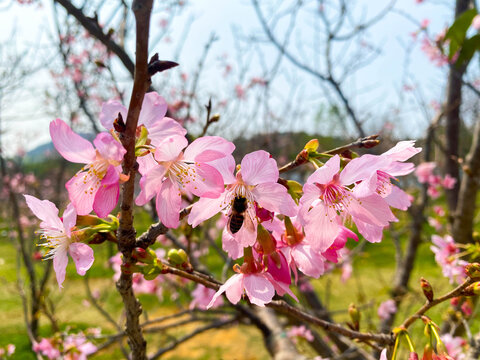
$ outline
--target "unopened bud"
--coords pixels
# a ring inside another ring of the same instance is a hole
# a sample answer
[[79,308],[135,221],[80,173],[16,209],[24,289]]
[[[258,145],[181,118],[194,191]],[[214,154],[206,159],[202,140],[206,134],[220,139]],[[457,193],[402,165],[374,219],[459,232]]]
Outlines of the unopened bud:
[[276,249],[276,243],[274,239],[270,233],[261,225],[259,224],[257,228],[257,242],[261,247],[261,249],[263,253],[268,255],[274,253]]
[[479,278],[480,276],[480,263],[470,263],[465,266],[465,271],[469,278]]
[[423,292],[428,301],[428,302],[432,302],[434,297],[433,289],[428,281],[422,277],[420,280],[420,284]]
[[210,123],[217,122],[220,120],[220,114],[216,113],[218,114],[214,114],[209,120]]
[[177,267],[180,267],[187,271],[192,271],[193,269],[189,261],[187,253],[182,249],[172,249],[168,252],[167,256],[169,263]]
[[155,252],[152,250],[148,249],[146,250],[142,248],[135,248],[132,254],[135,259],[140,262],[147,264],[153,264],[157,258]]
[[352,321],[353,327],[354,330],[358,331],[359,329],[359,324],[361,317],[361,315],[359,311],[356,307],[355,304],[352,303],[349,305],[348,312]]
[[467,296],[471,296],[480,295],[480,282],[475,282],[467,287],[463,290],[462,295]]
[[126,131],[126,125],[124,121],[123,117],[119,111],[117,118],[114,120],[113,125],[114,128],[117,132],[122,133]]
[[319,145],[319,143],[318,139],[313,139],[309,141],[308,141],[305,146],[304,149],[307,150],[308,153],[313,152],[314,152],[318,149]]
[[415,352],[410,352],[408,360],[419,360],[418,354]]
[[376,146],[380,143],[380,140],[376,140],[376,139],[374,140],[367,140],[363,142],[361,147],[369,149],[370,148],[372,148]]

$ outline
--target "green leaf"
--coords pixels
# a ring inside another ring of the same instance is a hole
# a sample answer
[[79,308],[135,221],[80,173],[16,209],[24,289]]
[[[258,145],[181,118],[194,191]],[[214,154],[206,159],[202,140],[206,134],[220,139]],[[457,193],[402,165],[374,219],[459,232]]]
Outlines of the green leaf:
[[473,19],[477,14],[476,9],[470,9],[461,14],[454,22],[447,32],[445,36],[445,40],[450,40],[449,55],[450,60],[454,55],[460,48],[463,44],[468,30],[471,24]]
[[464,41],[463,45],[460,52],[457,62],[460,65],[464,63],[469,61],[477,50],[480,50],[480,35],[478,34]]

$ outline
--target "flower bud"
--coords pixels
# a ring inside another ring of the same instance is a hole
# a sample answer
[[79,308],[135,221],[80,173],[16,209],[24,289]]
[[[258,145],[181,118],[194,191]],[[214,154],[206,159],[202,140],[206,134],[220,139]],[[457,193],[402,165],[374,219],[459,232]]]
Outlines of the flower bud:
[[191,271],[193,270],[192,266],[189,261],[187,253],[182,249],[170,249],[167,255],[168,261],[174,266],[182,268],[187,271]]
[[142,272],[142,268],[140,266],[132,264],[127,263],[121,265],[121,269],[122,273],[129,275],[133,274],[134,273],[140,273]]
[[150,249],[146,249],[140,248],[139,247],[134,249],[132,254],[135,259],[140,262],[147,264],[153,264],[157,257],[154,251]]
[[467,287],[463,290],[462,295],[467,296],[471,296],[480,295],[480,282],[475,282]]
[[309,141],[308,141],[304,147],[304,149],[308,151],[308,153],[317,151],[318,147],[319,147],[319,143],[318,139],[313,139]]
[[420,284],[423,292],[428,301],[428,302],[432,302],[434,297],[433,289],[428,281],[422,277],[420,280]]
[[410,352],[408,360],[419,360],[418,354],[415,352]]
[[122,133],[126,131],[126,125],[120,112],[119,111],[117,118],[114,120],[113,125],[114,128],[117,132]]
[[349,306],[348,311],[349,314],[353,324],[352,328],[357,331],[359,330],[359,323],[361,318],[361,314],[360,313],[356,307],[355,304],[351,303]]
[[257,243],[261,246],[261,250],[263,253],[268,255],[274,253],[276,250],[276,243],[274,239],[270,233],[261,225],[259,224],[257,228]]
[[469,278],[480,278],[480,263],[470,263],[465,266],[465,271]]

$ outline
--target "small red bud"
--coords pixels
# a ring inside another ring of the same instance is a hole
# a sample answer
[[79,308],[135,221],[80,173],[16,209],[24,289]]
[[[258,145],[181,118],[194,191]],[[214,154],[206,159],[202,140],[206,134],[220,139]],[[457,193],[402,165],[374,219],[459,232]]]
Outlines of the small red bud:
[[423,292],[428,301],[428,302],[432,302],[434,297],[433,289],[428,281],[422,277],[420,280],[420,284]]

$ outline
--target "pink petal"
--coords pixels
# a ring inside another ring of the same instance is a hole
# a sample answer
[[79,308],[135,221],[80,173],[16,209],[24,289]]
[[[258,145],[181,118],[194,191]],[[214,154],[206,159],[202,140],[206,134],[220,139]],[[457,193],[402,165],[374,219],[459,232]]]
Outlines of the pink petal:
[[156,123],[162,121],[167,111],[167,103],[158,93],[154,92],[150,92],[145,94],[140,114],[139,116],[138,125],[145,125],[145,127],[149,128]]
[[119,102],[115,100],[110,100],[107,102],[102,104],[102,107],[99,119],[101,123],[106,130],[110,130],[113,128],[113,124],[114,120],[118,117],[118,113],[122,113],[121,114],[125,122],[127,118],[127,109]]
[[140,181],[141,192],[136,199],[135,203],[140,206],[145,205],[149,201],[160,191],[163,181],[166,170],[163,166],[159,165],[155,162],[155,166],[142,177]]
[[235,304],[239,302],[242,296],[243,292],[243,274],[235,274],[224,283],[214,295],[211,300],[209,304],[207,305],[207,309],[213,306],[218,297],[223,293],[227,291],[227,297],[231,303]]
[[220,173],[214,168],[207,164],[203,163],[195,166],[195,176],[188,176],[183,182],[187,190],[191,192],[195,195],[201,197],[214,198],[218,198],[219,195],[224,192],[224,184],[223,179]]
[[316,252],[308,245],[300,244],[291,248],[291,255],[294,260],[299,270],[306,275],[312,277],[317,278],[324,273],[324,267],[325,259],[321,254]]
[[55,229],[60,231],[64,229],[64,226],[58,215],[59,210],[53,203],[47,200],[40,200],[35,197],[28,195],[24,195],[27,205],[33,213],[38,218],[42,221],[41,227],[44,228],[46,227]]
[[137,161],[139,165],[139,172],[142,176],[143,175],[147,174],[150,170],[158,166],[158,163],[156,162],[152,153],[137,158]]
[[180,190],[177,184],[172,183],[172,181],[167,178],[163,183],[159,193],[158,194],[156,200],[156,207],[159,219],[166,227],[171,228],[177,228],[179,224],[179,214],[181,207],[181,202],[182,202]]
[[54,145],[58,152],[68,161],[78,163],[92,163],[96,157],[96,153],[94,147],[90,142],[79,135],[73,132],[71,128],[66,123],[60,119],[56,119],[50,123],[50,134]]
[[422,148],[414,148],[415,140],[410,140],[408,141],[402,141],[398,142],[395,146],[386,152],[381,155],[382,156],[387,157],[391,160],[396,161],[406,161],[417,153],[421,152]]
[[219,159],[231,154],[235,148],[234,144],[220,137],[216,136],[204,136],[193,141],[185,150],[184,155],[185,159],[189,161],[202,162],[207,162]]
[[347,164],[341,173],[339,179],[341,184],[345,185],[349,185],[368,178],[379,169],[382,169],[391,163],[390,159],[380,156],[367,154],[355,159],[354,159]]
[[250,217],[246,212],[244,221],[239,231],[233,235],[237,242],[244,247],[252,246],[255,244],[257,236],[257,222],[254,217]]
[[56,278],[59,286],[59,288],[63,288],[63,283],[65,279],[66,272],[66,268],[68,263],[68,258],[66,249],[59,247],[56,251],[53,260],[53,264],[54,270],[56,274]]
[[[271,282],[267,280],[266,276],[255,274],[245,274],[243,283],[246,293],[249,298],[250,302],[259,306],[264,307],[266,303],[270,303],[275,293],[275,289]],[[228,289],[227,291],[227,298],[228,296]]]
[[93,209],[99,218],[106,218],[116,206],[118,202],[119,196],[119,184],[118,182],[111,185],[103,185],[102,183],[96,194],[93,205]]
[[155,159],[160,162],[172,161],[177,159],[181,152],[188,144],[188,140],[184,137],[174,136],[176,137],[171,137],[162,142],[155,150]]
[[77,211],[77,215],[85,215],[90,213],[93,208],[93,204],[95,197],[97,189],[97,181],[101,181],[96,177],[88,177],[85,182],[83,173],[79,173],[73,177],[66,183],[66,187],[68,191],[70,200],[74,205]]
[[321,184],[326,184],[332,181],[333,177],[339,172],[340,168],[340,156],[336,155],[330,159],[321,167],[314,172],[307,180],[308,184],[316,183]]
[[166,140],[171,137],[184,137],[187,132],[178,122],[170,118],[166,117],[156,122],[148,128],[148,137],[151,141],[151,144],[155,146],[160,146],[162,142]]
[[233,156],[229,155],[225,157],[210,162],[207,164],[213,167],[219,171],[223,178],[224,184],[232,184],[236,182],[236,179],[234,174],[235,166],[236,165]]
[[230,234],[230,232],[225,229],[224,229],[222,233],[222,249],[227,252],[232,259],[235,260],[243,256],[244,252],[244,248],[235,238],[235,237]]
[[352,197],[351,201],[348,203],[347,210],[352,217],[353,221],[359,220],[370,224],[383,227],[388,225],[390,221],[395,221],[397,220],[391,211],[388,205],[383,198],[377,195],[370,195],[370,196],[359,198],[358,200]]
[[300,202],[302,209],[304,209],[308,210],[312,203],[317,200],[320,199],[321,193],[320,189],[316,186],[312,184],[308,183],[306,183],[303,187],[303,194],[301,198],[300,197]]
[[290,291],[289,284],[283,283],[284,282],[274,280],[269,273],[264,273],[265,276],[270,282],[274,287],[275,290],[279,296],[283,296],[284,294],[288,294],[298,302],[299,300],[291,290]]
[[408,163],[392,162],[391,164],[382,169],[382,171],[383,171],[394,177],[407,175],[411,173],[415,170],[415,165],[412,163]]
[[248,185],[255,185],[268,182],[277,182],[279,174],[276,161],[272,158],[268,152],[261,150],[246,154],[241,163],[241,174],[244,182]]
[[314,250],[321,253],[328,249],[332,244],[340,231],[340,226],[338,222],[338,217],[335,211],[321,203],[309,211],[305,216],[306,223],[304,225],[305,234],[309,242]]
[[216,199],[202,198],[194,204],[191,210],[190,214],[188,218],[188,222],[192,227],[196,227],[202,222],[210,218],[219,212],[226,207],[226,199],[228,192],[226,191],[217,198]]
[[383,235],[383,227],[369,224],[361,221],[356,220],[355,223],[359,232],[363,235],[366,240],[372,243],[376,243],[381,242]]
[[78,242],[76,242],[69,245],[69,253],[73,260],[75,264],[77,272],[81,276],[85,275],[86,271],[91,267],[94,261],[94,253],[92,248],[86,244]]
[[264,183],[256,186],[252,191],[255,199],[261,207],[290,217],[296,216],[298,210],[296,205],[284,186],[277,183]]
[[410,196],[401,189],[396,186],[393,185],[391,190],[392,190],[390,194],[386,197],[384,198],[388,205],[395,208],[406,211],[411,204]]
[[77,215],[76,210],[72,203],[69,203],[66,209],[63,214],[63,223],[65,230],[66,235],[69,237],[71,236],[71,229],[76,225]]
[[101,156],[105,159],[118,161],[122,161],[123,157],[126,152],[125,148],[116,140],[113,137],[110,133],[103,132],[98,134],[94,140],[94,144]]

